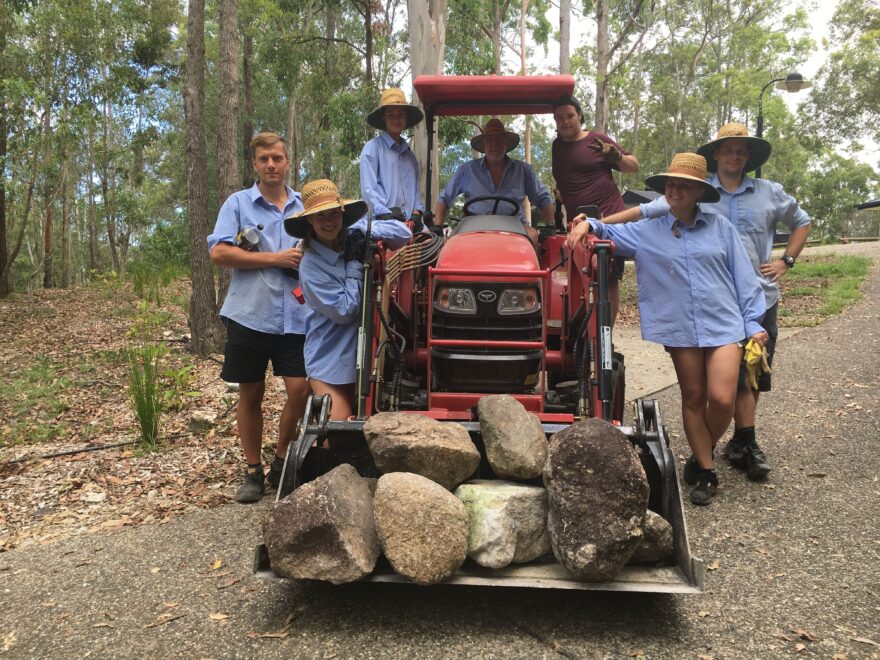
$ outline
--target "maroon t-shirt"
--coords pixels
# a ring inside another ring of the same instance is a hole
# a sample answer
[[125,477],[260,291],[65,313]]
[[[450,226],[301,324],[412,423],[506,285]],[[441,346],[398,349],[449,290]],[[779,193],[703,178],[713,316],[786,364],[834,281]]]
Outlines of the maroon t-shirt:
[[576,141],[564,141],[558,137],[552,144],[552,172],[566,209],[567,218],[571,220],[576,214],[575,209],[580,206],[593,204],[597,206],[603,217],[626,209],[621,194],[612,177],[612,166],[608,165],[599,153],[591,147],[596,138],[614,145],[625,155],[631,154],[605,134],[589,131],[586,137]]

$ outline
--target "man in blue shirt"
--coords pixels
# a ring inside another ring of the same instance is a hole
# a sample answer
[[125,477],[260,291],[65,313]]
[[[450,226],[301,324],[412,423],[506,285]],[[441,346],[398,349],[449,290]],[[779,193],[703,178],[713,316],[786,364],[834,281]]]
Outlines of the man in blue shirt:
[[[767,344],[768,361],[771,365],[777,338],[777,311],[780,294],[778,280],[793,266],[806,243],[810,230],[810,218],[778,183],[746,175],[766,162],[771,152],[771,145],[765,140],[749,136],[745,125],[734,122],[722,126],[714,140],[700,147],[697,152],[706,158],[708,171],[716,173],[708,181],[720,194],[720,202],[701,205],[704,210],[719,213],[729,219],[737,229],[765,295],[767,311],[760,322],[771,338]],[[734,422],[735,432],[723,452],[734,466],[745,470],[751,480],[765,479],[772,469],[765,453],[758,445],[755,434],[756,411],[760,393],[771,390],[771,376],[767,372],[759,378],[757,392],[747,385],[744,365],[741,370]],[[658,218],[668,214],[669,206],[664,196],[651,202],[604,218],[603,222],[612,224],[645,218]],[[779,259],[772,259],[771,254],[774,234],[779,223],[789,227],[790,233],[784,253]],[[691,474],[686,465],[685,478]]]
[[424,205],[421,199],[419,184],[419,169],[415,156],[401,135],[403,131],[417,125],[425,117],[419,108],[406,102],[405,96],[399,88],[384,89],[380,102],[380,107],[368,115],[367,124],[384,132],[365,145],[360,155],[360,184],[362,197],[370,204],[377,219],[391,219],[393,207],[401,210],[403,217],[412,220],[417,232],[421,229]]
[[[302,417],[309,391],[303,356],[307,310],[292,294],[298,283],[295,277],[302,255],[298,242],[283,231],[283,217],[303,208],[300,195],[285,184],[290,165],[283,137],[273,133],[259,133],[251,140],[252,164],[259,180],[253,187],[233,194],[223,204],[212,234],[207,237],[212,263],[232,269],[231,283],[220,313],[228,331],[221,379],[240,383],[236,419],[247,466],[244,481],[236,492],[238,502],[258,502],[264,491],[264,474],[261,460],[263,419],[261,407],[265,391],[265,375],[268,362],[272,361],[274,374],[283,378],[287,399],[280,418],[278,444],[268,477],[269,483],[277,488],[288,444],[293,438],[297,421]],[[255,240],[246,245],[238,238],[245,232]]]
[[[554,212],[553,198],[549,190],[538,178],[529,164],[511,158],[506,155],[519,144],[519,137],[514,133],[507,131],[500,119],[494,118],[488,121],[482,133],[471,140],[473,149],[486,155],[482,158],[474,159],[461,165],[441,193],[437,202],[435,223],[442,226],[446,221],[448,211],[458,194],[464,194],[466,199],[488,195],[508,197],[520,202],[526,197],[541,210],[545,224],[552,225]],[[495,202],[487,200],[476,204],[470,209],[472,213],[491,213]],[[521,208],[519,217],[534,245],[538,245],[538,231],[527,225]],[[503,201],[498,208],[498,213],[505,213]]]

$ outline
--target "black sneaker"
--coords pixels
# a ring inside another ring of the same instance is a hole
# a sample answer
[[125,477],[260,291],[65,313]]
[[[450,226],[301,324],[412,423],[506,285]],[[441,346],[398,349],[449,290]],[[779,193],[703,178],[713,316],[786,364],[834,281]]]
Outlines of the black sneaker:
[[759,481],[764,480],[772,469],[764,452],[755,442],[753,445],[747,448],[746,460],[746,473],[748,478],[753,481]]
[[741,469],[747,469],[747,456],[749,452],[748,444],[742,441],[737,436],[733,436],[728,442],[724,448],[722,454],[734,467]]
[[276,455],[270,465],[270,468],[266,478],[269,486],[275,490],[279,487],[285,460]]
[[245,473],[244,481],[238,489],[235,498],[239,503],[251,503],[259,501],[262,497],[264,493],[264,476],[262,471],[262,467],[248,467]]
[[692,454],[685,464],[682,473],[682,478],[685,484],[690,485],[696,485],[698,475],[701,469],[694,456]]
[[697,478],[697,484],[690,494],[690,499],[693,504],[698,505],[708,505],[717,493],[717,476],[714,470],[701,470]]

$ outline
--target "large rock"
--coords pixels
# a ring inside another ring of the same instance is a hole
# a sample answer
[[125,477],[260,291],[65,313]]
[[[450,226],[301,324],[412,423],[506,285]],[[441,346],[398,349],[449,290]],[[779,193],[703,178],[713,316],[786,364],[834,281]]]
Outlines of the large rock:
[[491,481],[479,480],[460,485],[454,493],[464,504],[467,510],[469,522],[468,555],[478,564],[491,568],[501,568],[513,563],[529,562],[551,551],[550,540],[547,530],[547,516],[548,510],[547,495],[544,488],[502,481]]
[[541,476],[548,451],[548,443],[540,422],[536,416],[528,412],[523,405],[510,395],[494,395],[481,398],[478,404],[478,412],[481,432],[489,464],[498,477],[513,479],[532,479]]
[[419,474],[440,484],[450,490],[473,474],[480,462],[480,454],[473,444],[466,429],[459,424],[452,422],[439,422],[423,415],[402,413],[380,413],[371,417],[364,425],[364,432],[369,449],[377,466],[383,473],[404,472]]
[[367,483],[350,465],[343,464],[311,482],[305,484],[280,501],[272,510],[264,526],[264,538],[273,570],[278,576],[302,579],[317,579],[339,584],[355,581],[371,573],[379,556],[380,548],[373,517],[371,492]]
[[554,554],[563,566],[577,579],[596,582],[611,580],[628,561],[642,538],[649,491],[647,480],[636,450],[622,433],[607,422],[597,419],[589,419],[571,425],[551,438],[549,455],[544,470],[544,482],[548,492],[549,504],[548,527]]
[[398,472],[383,475],[378,482],[373,502],[373,508],[377,531],[382,550],[396,572],[419,584],[435,584],[449,577],[466,560],[468,545],[468,519],[464,504],[451,493],[435,482],[416,474]]
[[632,556],[629,563],[634,564],[652,564],[671,561],[674,549],[673,532],[671,524],[654,511],[648,510],[644,523],[642,539]]

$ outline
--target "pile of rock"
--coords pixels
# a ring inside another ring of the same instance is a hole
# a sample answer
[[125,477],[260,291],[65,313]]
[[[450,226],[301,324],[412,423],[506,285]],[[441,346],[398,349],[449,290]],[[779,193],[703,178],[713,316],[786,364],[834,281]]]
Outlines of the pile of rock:
[[[647,511],[648,485],[635,448],[619,430],[601,420],[587,420],[570,426],[547,442],[538,419],[509,395],[483,397],[477,407],[488,464],[499,480],[466,480],[476,472],[481,459],[464,426],[413,414],[381,413],[369,419],[364,427],[367,445],[382,476],[373,484],[359,476],[352,466],[343,465],[292,492],[273,509],[264,527],[264,536],[274,572],[285,577],[327,580],[337,584],[357,580],[371,573],[381,552],[396,572],[420,584],[435,584],[451,576],[469,556],[477,564],[492,568],[532,561],[550,552],[575,578],[590,581],[609,581],[628,562],[654,563],[666,560],[672,553],[672,529],[665,520]],[[515,481],[534,481],[543,476],[544,487]]]

